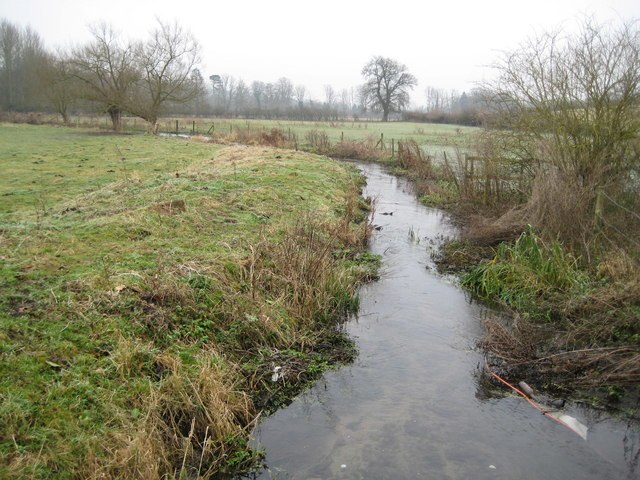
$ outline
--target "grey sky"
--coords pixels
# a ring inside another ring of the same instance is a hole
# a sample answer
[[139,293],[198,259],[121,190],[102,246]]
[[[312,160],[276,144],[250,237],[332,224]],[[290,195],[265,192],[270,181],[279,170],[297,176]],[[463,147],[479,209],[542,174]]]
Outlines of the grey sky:
[[153,27],[156,17],[169,21],[175,19],[192,31],[203,47],[203,75],[229,73],[248,82],[255,80],[274,81],[283,76],[290,78],[294,84],[305,84],[315,99],[323,99],[323,85],[331,84],[336,91],[362,83],[360,69],[372,55],[388,56],[405,63],[420,82],[413,95],[414,103],[424,103],[424,90],[427,86],[468,91],[476,81],[491,74],[486,66],[496,58],[498,51],[514,49],[526,36],[563,25],[571,29],[580,17],[588,14],[600,21],[620,21],[640,18],[640,0],[539,0],[532,2],[499,0],[377,1],[232,0],[218,1],[113,0],[105,1],[79,0],[0,0],[0,16],[23,26],[29,25],[39,32],[48,47],[66,46],[88,40],[87,24],[104,19],[130,38],[141,38]]

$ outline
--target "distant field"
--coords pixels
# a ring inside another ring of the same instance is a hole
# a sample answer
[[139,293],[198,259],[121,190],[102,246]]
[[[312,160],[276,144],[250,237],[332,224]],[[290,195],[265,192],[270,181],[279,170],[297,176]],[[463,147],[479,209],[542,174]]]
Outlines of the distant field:
[[[344,134],[344,139],[360,140],[369,137],[379,138],[382,133],[386,141],[414,138],[420,145],[445,146],[450,146],[464,143],[468,136],[478,131],[478,128],[452,125],[430,124],[407,122],[329,122],[231,119],[201,119],[193,120],[185,119],[179,121],[180,131],[189,132],[193,129],[193,121],[196,121],[196,130],[201,133],[206,133],[213,125],[216,131],[227,131],[238,128],[251,129],[265,129],[278,128],[298,135],[300,143],[304,143],[305,134],[311,130],[318,130],[325,131],[332,142],[338,142]],[[166,131],[175,131],[175,119],[162,121],[161,128]]]
[[[476,127],[468,127],[455,125],[408,122],[389,122],[339,121],[333,122],[239,119],[206,118],[200,117],[171,117],[160,120],[160,130],[164,132],[175,132],[177,119],[179,133],[190,133],[195,132],[200,134],[228,132],[237,129],[267,130],[278,128],[296,135],[300,144],[305,144],[305,134],[311,130],[317,130],[326,132],[331,142],[337,142],[344,136],[344,140],[360,140],[370,137],[378,140],[383,133],[385,141],[390,144],[391,140],[415,139],[429,154],[440,156],[443,150],[450,154],[458,147],[464,149],[468,148],[473,136],[481,130]],[[96,116],[72,117],[72,123],[82,126],[95,126],[108,129],[110,122],[106,117]],[[145,131],[146,123],[138,118],[125,118],[123,121],[124,129],[132,131]]]

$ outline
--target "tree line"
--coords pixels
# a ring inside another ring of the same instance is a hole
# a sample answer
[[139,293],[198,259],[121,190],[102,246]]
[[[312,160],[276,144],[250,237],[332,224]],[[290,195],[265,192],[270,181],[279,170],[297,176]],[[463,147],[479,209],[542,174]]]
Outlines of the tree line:
[[420,121],[451,121],[470,124],[475,122],[476,97],[465,93],[447,103],[436,101],[434,108],[427,106],[415,112],[408,112],[410,91],[418,84],[405,65],[393,59],[375,56],[362,69],[364,84],[338,91],[328,84],[324,86],[322,99],[313,99],[306,87],[283,77],[274,82],[256,81],[248,82],[228,74],[214,74],[205,78],[199,68],[201,47],[192,34],[177,23],[157,22],[156,28],[144,40],[126,40],[110,25],[101,23],[90,26],[91,40],[81,46],[65,50],[48,51],[39,35],[29,27],[21,28],[2,18],[0,22],[0,110],[21,112],[54,111],[68,124],[71,113],[99,112],[108,114],[115,130],[121,129],[123,114],[133,115],[148,121],[150,131],[156,131],[159,117],[164,114],[212,115],[229,117],[294,119],[299,120],[381,119],[385,121],[403,118]]
[[202,94],[203,86],[196,73],[200,57],[200,46],[193,36],[178,24],[159,21],[147,39],[138,41],[126,41],[109,25],[101,23],[91,27],[92,40],[85,44],[66,51],[51,52],[46,50],[40,37],[28,27],[23,29],[3,19],[0,23],[0,77],[3,81],[0,90],[1,109],[12,111],[54,110],[67,123],[71,111],[88,111],[95,110],[109,114],[114,130],[120,130],[123,113],[128,113],[147,120],[150,130],[156,131],[159,117],[170,106],[189,102]]

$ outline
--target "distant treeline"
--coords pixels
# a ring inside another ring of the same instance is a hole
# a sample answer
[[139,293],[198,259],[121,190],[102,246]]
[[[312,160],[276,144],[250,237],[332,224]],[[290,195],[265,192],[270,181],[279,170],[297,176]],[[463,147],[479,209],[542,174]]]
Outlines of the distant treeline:
[[[56,112],[66,122],[72,113],[109,113],[117,130],[122,113],[144,118],[153,128],[161,115],[182,115],[322,121],[353,120],[380,120],[382,111],[372,107],[360,85],[338,91],[327,83],[321,99],[312,99],[306,87],[283,77],[274,82],[256,81],[248,82],[227,74],[203,75],[199,68],[199,43],[178,25],[159,22],[156,32],[145,40],[131,41],[123,39],[107,24],[96,24],[90,29],[94,39],[74,49],[52,51],[46,48],[39,34],[29,27],[17,26],[5,19],[0,19],[0,112]],[[476,92],[460,93],[428,87],[425,91],[425,104],[415,111],[391,112],[389,119],[477,126],[480,122],[480,97]],[[176,58],[163,58],[157,53],[170,50],[180,52]]]

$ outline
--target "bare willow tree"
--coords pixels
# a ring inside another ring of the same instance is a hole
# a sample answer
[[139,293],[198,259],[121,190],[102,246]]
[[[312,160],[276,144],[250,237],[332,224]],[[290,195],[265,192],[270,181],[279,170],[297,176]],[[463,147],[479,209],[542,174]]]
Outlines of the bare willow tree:
[[203,93],[203,86],[201,82],[194,81],[193,73],[200,61],[200,46],[191,33],[185,30],[176,22],[170,24],[158,21],[158,25],[146,42],[137,45],[135,54],[136,62],[141,73],[135,89],[131,90],[127,103],[128,109],[131,113],[144,119],[148,122],[152,132],[156,133],[158,126],[157,122],[164,107],[168,104],[182,104],[187,103]]
[[498,78],[484,87],[495,110],[494,122],[500,135],[509,137],[507,154],[518,156],[535,167],[536,183],[530,203],[533,214],[532,218],[549,230],[551,234],[573,242],[579,238],[583,246],[587,245],[595,230],[594,213],[599,207],[599,194],[627,192],[639,173],[638,136],[640,132],[640,32],[637,22],[614,28],[585,20],[576,36],[565,36],[558,32],[548,33],[529,40],[517,50],[505,54],[497,64]]
[[43,94],[47,99],[50,105],[62,118],[65,124],[69,124],[69,110],[76,101],[78,88],[81,87],[72,73],[69,58],[62,52],[48,54],[45,60],[40,65],[38,72],[38,77],[40,81]]
[[361,73],[365,78],[365,83],[362,87],[362,94],[368,106],[382,110],[383,114],[382,122],[388,121],[389,113],[393,111],[400,111],[409,104],[409,92],[417,83],[416,77],[409,73],[406,66],[392,59],[379,56],[375,56],[364,66]]
[[127,110],[127,103],[134,86],[141,76],[136,64],[135,48],[131,42],[123,42],[116,31],[109,24],[101,23],[90,27],[94,39],[83,47],[77,48],[72,52],[69,65],[73,76],[78,79],[81,85],[80,96],[99,105],[101,109],[110,115],[114,130],[121,130],[121,114]]

